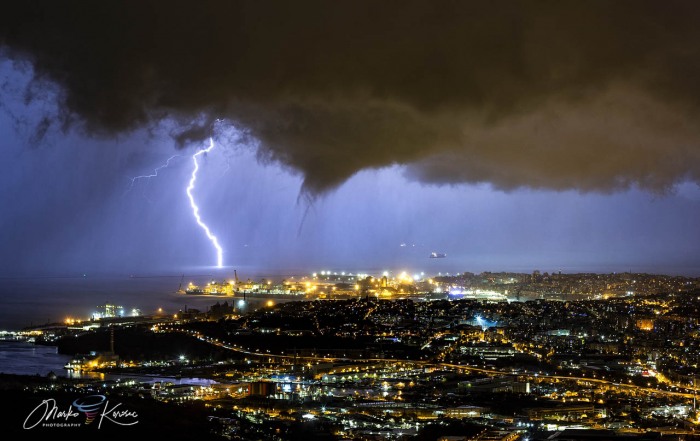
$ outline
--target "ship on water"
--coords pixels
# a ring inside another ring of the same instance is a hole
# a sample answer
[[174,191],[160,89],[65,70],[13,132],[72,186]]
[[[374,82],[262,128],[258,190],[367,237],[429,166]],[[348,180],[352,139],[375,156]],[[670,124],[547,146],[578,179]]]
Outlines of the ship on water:
[[446,254],[444,253],[432,252],[429,257],[432,258],[445,258],[446,256]]

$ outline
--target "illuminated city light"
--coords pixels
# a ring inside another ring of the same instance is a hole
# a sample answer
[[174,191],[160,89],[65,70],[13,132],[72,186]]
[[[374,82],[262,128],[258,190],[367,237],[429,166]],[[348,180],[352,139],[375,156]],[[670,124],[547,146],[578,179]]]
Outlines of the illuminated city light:
[[[370,335],[381,344],[382,363],[367,362],[363,353],[345,352],[347,348],[328,349],[327,353],[305,353],[297,359],[297,349],[239,345],[204,330],[183,329],[169,319],[180,315],[157,316],[160,324],[150,327],[151,332],[188,334],[210,344],[258,358],[231,373],[231,366],[225,364],[220,368],[227,376],[244,375],[271,386],[256,388],[275,399],[286,399],[294,394],[303,399],[324,396],[317,387],[300,378],[298,368],[288,373],[293,356],[300,371],[323,379],[323,388],[346,392],[348,402],[373,403],[365,408],[377,415],[390,417],[392,412],[381,407],[413,399],[409,390],[427,378],[434,386],[435,416],[481,418],[483,409],[468,405],[468,397],[453,394],[454,384],[443,384],[445,372],[477,372],[474,380],[458,383],[458,389],[497,394],[507,401],[514,391],[537,399],[567,404],[540,410],[526,418],[536,418],[551,413],[562,419],[561,424],[587,424],[594,405],[605,405],[609,396],[632,397],[642,394],[651,402],[657,394],[659,406],[650,408],[666,417],[677,416],[694,423],[696,416],[689,402],[695,398],[689,378],[673,381],[650,359],[629,360],[625,354],[637,341],[620,339],[633,327],[647,326],[657,331],[668,322],[651,314],[652,308],[678,323],[686,321],[674,313],[695,297],[670,296],[668,300],[652,296],[637,299],[613,298],[604,302],[549,301],[512,304],[501,300],[490,287],[501,287],[501,277],[490,275],[491,279],[476,275],[466,282],[425,279],[417,284],[413,302],[385,302],[380,306],[373,302],[300,302],[293,308],[283,308],[286,299],[256,298],[256,294],[299,294],[307,288],[319,293],[319,298],[356,298],[358,288],[369,296],[377,293],[391,300],[407,283],[398,277],[385,281],[386,292],[373,289],[371,281],[336,283],[335,277],[313,281],[306,277],[290,277],[279,283],[266,279],[244,282],[229,279],[206,283],[215,294],[223,286],[248,290],[250,304],[238,296],[232,302],[242,308],[236,312],[243,316],[245,309],[255,310],[260,303],[278,307],[274,315],[268,310],[263,312],[283,324],[302,313],[315,321],[351,307],[354,315],[373,325]],[[525,370],[507,361],[522,356],[551,359],[560,353],[571,354],[571,345],[555,346],[557,342],[573,340],[590,343],[593,349],[610,345],[624,363],[616,371],[591,370],[576,360],[540,370]],[[444,286],[446,291],[480,299],[477,308],[459,301],[447,301],[441,314],[446,323],[468,325],[457,333],[447,328],[432,328],[420,338],[405,334],[405,323],[418,316],[429,317],[434,311],[430,301],[422,299],[437,286]],[[246,387],[225,385],[225,389],[206,387],[177,387],[166,393],[155,391],[154,399],[166,401],[208,400],[230,395],[241,398],[252,392]],[[182,366],[198,365],[198,361],[176,345],[165,360],[119,361],[121,367]],[[65,368],[76,372],[103,369],[112,361],[99,353],[96,357],[72,360]],[[280,331],[279,324],[250,320],[250,333],[293,335],[308,335],[300,331]],[[317,418],[327,413],[334,418],[348,409],[308,407],[299,404],[297,416],[307,411]],[[418,357],[392,360],[385,355],[402,354],[403,338],[417,345]],[[525,420],[514,423],[519,429],[500,439],[520,439],[529,428],[549,425]],[[631,318],[610,306],[618,304],[631,305],[642,304],[649,308]],[[684,327],[669,333],[678,343],[671,349],[682,348],[694,339],[686,336]],[[696,353],[680,351],[678,360],[690,367],[697,367]],[[542,330],[534,342],[527,330],[531,329],[533,318],[541,318]],[[211,318],[192,313],[187,320],[204,323],[216,332]],[[124,308],[108,303],[98,308],[99,314],[112,314]],[[573,331],[567,328],[571,312],[576,312],[582,327]],[[585,391],[591,398],[579,396],[582,383],[589,380],[596,389]],[[337,336],[351,335],[344,326],[334,330],[332,326],[325,329]],[[48,340],[55,331],[53,327],[34,332]],[[112,328],[132,326],[133,321],[119,320],[110,324]],[[438,410],[440,396],[451,396],[449,406]],[[537,298],[550,287],[546,285],[528,296]],[[278,418],[279,412],[274,411],[263,424]],[[417,429],[424,424],[424,420],[416,416],[414,422]],[[595,279],[604,290],[610,280]],[[253,403],[246,412],[260,412]],[[525,285],[530,283],[530,275],[522,275]],[[625,319],[619,326],[607,326],[620,321],[611,318]],[[65,321],[68,326],[74,319],[69,315]],[[656,351],[662,353],[665,338]],[[96,333],[101,327],[99,323],[93,323]],[[410,279],[414,272],[408,272],[403,278]],[[79,331],[70,325],[69,334]],[[562,427],[552,423],[552,431]],[[501,367],[490,365],[496,359]],[[665,289],[653,284],[650,289]],[[635,339],[644,337],[638,332]]]
[[223,251],[216,236],[212,234],[209,228],[202,220],[199,213],[199,208],[194,199],[192,192],[194,189],[198,171],[199,169],[198,156],[210,152],[215,146],[212,139],[210,137],[210,144],[208,148],[199,150],[192,156],[194,167],[189,184],[186,190],[195,219],[197,223],[204,231],[206,235],[216,250],[217,254],[217,267],[220,268],[223,266]]

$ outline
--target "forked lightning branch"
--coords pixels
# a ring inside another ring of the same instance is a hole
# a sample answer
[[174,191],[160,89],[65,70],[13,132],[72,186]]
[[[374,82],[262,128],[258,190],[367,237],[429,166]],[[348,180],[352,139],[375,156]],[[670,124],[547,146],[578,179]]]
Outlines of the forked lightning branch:
[[[206,236],[216,250],[217,267],[220,268],[223,266],[223,250],[219,243],[218,238],[213,234],[208,226],[204,222],[201,217],[199,207],[196,202],[193,193],[196,184],[199,167],[199,163],[198,158],[203,155],[210,152],[214,149],[215,145],[211,137],[210,142],[208,147],[195,152],[192,157],[194,167],[186,190],[192,212],[196,222],[201,228],[205,232]],[[172,160],[180,155],[173,155],[162,165],[156,168],[152,174],[132,177],[131,182],[130,190],[136,181],[142,179],[150,179],[158,176],[158,172],[163,168],[167,168]]]

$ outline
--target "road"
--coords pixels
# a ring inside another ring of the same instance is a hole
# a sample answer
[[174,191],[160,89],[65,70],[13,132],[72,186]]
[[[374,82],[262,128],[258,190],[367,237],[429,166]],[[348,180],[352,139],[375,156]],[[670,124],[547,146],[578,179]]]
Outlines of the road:
[[496,376],[513,375],[526,378],[532,381],[571,381],[592,383],[631,392],[662,395],[679,398],[693,399],[694,395],[689,393],[671,391],[629,384],[618,383],[608,380],[586,377],[558,375],[543,373],[517,372],[483,368],[472,366],[424,360],[403,360],[391,358],[366,358],[358,359],[343,357],[301,356],[285,354],[273,354],[269,352],[254,351],[239,346],[226,344],[218,340],[201,334],[183,330],[173,330],[169,332],[180,332],[185,333],[215,346],[249,356],[262,357],[310,362],[322,362],[327,363],[350,362],[354,363],[361,362],[378,363],[376,362],[393,363],[402,362],[453,370],[475,372]]

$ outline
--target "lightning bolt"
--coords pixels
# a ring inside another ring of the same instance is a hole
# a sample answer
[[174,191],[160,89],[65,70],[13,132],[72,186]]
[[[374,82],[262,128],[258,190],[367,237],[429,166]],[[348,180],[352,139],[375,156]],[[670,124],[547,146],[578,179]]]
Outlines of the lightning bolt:
[[132,189],[136,181],[142,179],[148,179],[153,178],[158,176],[158,172],[164,168],[167,168],[172,160],[180,156],[181,155],[174,155],[167,159],[167,160],[164,164],[154,169],[153,173],[148,175],[142,175],[136,176],[131,178],[131,184],[127,192]]
[[210,144],[208,148],[197,151],[192,157],[194,166],[188,186],[186,190],[195,219],[197,223],[204,231],[206,235],[217,251],[217,267],[220,268],[223,266],[222,262],[223,258],[222,257],[223,251],[216,236],[212,234],[209,228],[201,219],[199,212],[199,208],[194,199],[192,192],[194,189],[198,171],[199,169],[198,156],[209,153],[215,146],[211,137],[210,140]]

